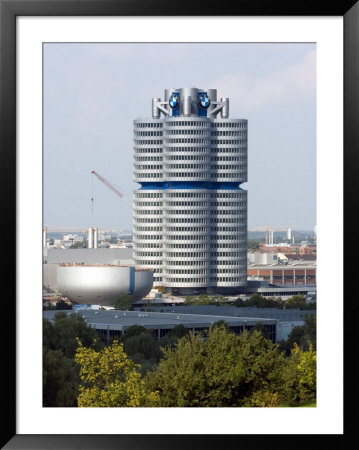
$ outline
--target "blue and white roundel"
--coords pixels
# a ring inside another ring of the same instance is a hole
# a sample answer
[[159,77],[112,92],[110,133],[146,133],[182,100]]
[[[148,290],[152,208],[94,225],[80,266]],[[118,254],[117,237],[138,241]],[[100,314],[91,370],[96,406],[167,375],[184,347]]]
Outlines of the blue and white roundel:
[[208,108],[210,104],[210,100],[207,94],[201,94],[199,97],[199,105],[202,109],[206,109]]
[[172,109],[176,109],[177,108],[179,103],[179,99],[177,94],[173,94],[170,96],[169,103],[169,104]]

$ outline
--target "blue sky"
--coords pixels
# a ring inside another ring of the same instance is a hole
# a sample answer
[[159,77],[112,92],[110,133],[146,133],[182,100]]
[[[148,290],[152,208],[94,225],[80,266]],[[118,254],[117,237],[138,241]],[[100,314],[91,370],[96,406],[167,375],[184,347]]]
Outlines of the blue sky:
[[[133,182],[133,119],[140,117],[151,117],[151,97],[163,97],[165,88],[194,87],[218,89],[218,97],[230,97],[230,117],[248,119],[248,182],[242,185],[248,192],[248,228],[259,226],[297,226],[312,231],[316,222],[316,44],[214,44],[120,44],[95,44],[48,43],[44,45],[44,103],[43,208],[44,226],[70,226],[87,228],[91,226],[132,229],[132,209],[90,173],[95,170],[116,186],[128,200],[132,201],[132,192],[139,186]],[[90,197],[94,198],[92,211]]]

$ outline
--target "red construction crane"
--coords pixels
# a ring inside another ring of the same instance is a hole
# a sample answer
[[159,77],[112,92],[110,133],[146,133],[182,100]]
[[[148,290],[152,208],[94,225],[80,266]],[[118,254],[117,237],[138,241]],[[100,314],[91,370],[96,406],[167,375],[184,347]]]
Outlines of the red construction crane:
[[[131,208],[132,206],[131,202],[129,202],[123,194],[108,181],[102,176],[95,171],[93,170],[91,173],[93,174],[102,182],[108,187],[117,195],[125,201]],[[93,197],[91,200],[92,200],[93,203]]]

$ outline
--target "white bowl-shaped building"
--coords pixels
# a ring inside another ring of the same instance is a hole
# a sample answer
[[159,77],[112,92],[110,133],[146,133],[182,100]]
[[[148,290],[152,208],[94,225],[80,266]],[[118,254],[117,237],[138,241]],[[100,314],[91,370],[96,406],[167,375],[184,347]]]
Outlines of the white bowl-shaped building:
[[89,304],[110,305],[114,298],[118,295],[126,293],[131,295],[132,300],[136,301],[146,296],[150,291],[153,285],[153,271],[141,269],[131,266],[104,264],[93,265],[87,264],[69,264],[61,263],[57,265],[57,282],[58,288],[64,296],[68,297],[71,301],[81,304]]

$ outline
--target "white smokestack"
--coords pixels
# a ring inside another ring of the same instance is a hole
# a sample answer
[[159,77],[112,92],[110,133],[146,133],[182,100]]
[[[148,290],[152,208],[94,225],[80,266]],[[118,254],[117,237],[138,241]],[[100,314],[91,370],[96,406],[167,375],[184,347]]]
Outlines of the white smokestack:
[[94,239],[93,238],[93,229],[91,226],[88,230],[88,248],[93,248]]
[[47,247],[47,228],[43,228],[43,247]]
[[97,227],[93,229],[94,231],[94,235],[93,239],[94,243],[94,248],[98,248],[98,229]]

